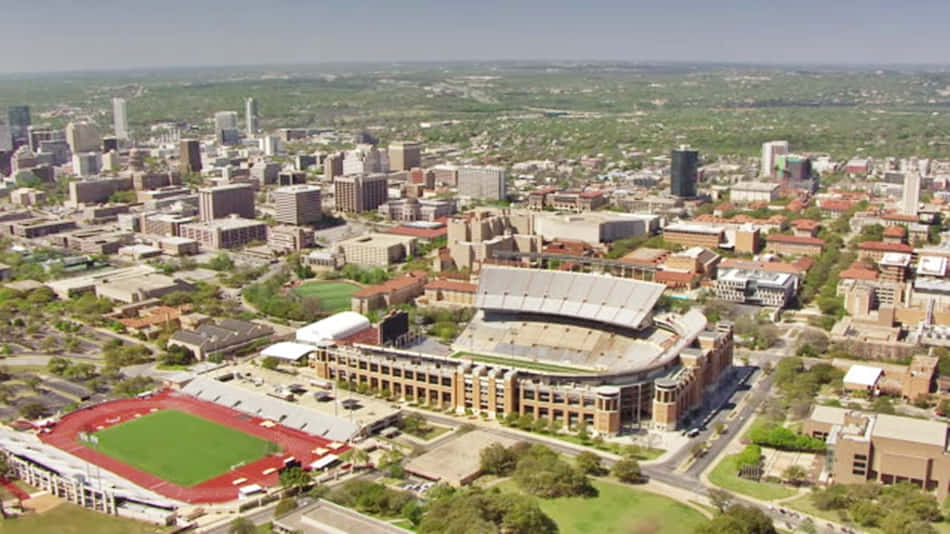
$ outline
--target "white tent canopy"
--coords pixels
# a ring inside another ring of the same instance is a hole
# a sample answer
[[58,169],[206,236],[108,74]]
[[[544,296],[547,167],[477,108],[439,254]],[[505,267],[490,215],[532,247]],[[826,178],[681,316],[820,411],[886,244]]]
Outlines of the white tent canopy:
[[291,361],[296,361],[317,349],[314,346],[305,344],[290,342],[280,342],[266,348],[260,353],[264,356],[271,356],[279,359]]

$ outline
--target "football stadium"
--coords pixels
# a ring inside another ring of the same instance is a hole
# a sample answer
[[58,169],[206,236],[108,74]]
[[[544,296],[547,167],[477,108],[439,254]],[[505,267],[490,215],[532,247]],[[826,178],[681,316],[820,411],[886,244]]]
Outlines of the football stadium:
[[478,312],[452,346],[454,353],[448,357],[389,348],[354,341],[351,329],[336,337],[330,332],[315,343],[309,330],[298,332],[298,341],[319,345],[310,362],[320,377],[357,383],[418,403],[461,412],[487,413],[492,418],[514,413],[572,426],[582,421],[600,433],[612,434],[643,425],[669,430],[702,405],[704,397],[717,389],[732,368],[733,326],[728,323],[709,324],[704,315],[694,310],[684,314],[657,313],[656,307],[664,288],[661,284],[595,274],[486,265],[480,273],[475,302]]

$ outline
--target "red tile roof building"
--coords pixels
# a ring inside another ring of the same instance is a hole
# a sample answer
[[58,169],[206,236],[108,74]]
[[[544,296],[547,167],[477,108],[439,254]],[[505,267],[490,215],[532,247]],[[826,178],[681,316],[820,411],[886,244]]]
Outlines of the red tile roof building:
[[407,302],[414,298],[423,294],[425,285],[428,277],[424,271],[415,271],[376,285],[365,287],[351,295],[351,311],[366,314],[378,309],[383,309]]
[[766,250],[775,253],[785,255],[820,255],[826,242],[820,238],[793,235],[779,234],[774,234],[767,237],[767,241]]

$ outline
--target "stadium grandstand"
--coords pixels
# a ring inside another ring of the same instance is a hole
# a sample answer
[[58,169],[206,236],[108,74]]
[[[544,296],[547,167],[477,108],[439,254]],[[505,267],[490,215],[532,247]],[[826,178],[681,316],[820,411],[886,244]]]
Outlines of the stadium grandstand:
[[[673,430],[686,416],[702,407],[704,397],[714,391],[730,373],[733,355],[733,332],[731,323],[708,324],[704,315],[695,310],[682,314],[655,314],[664,285],[594,274],[489,266],[481,270],[476,299],[477,314],[453,344],[454,354],[449,357],[343,341],[339,335],[321,335],[309,362],[321,378],[352,383],[442,410],[471,411],[499,418],[511,413],[573,426],[583,421],[599,433],[615,434],[627,428],[645,425]],[[297,341],[307,343],[313,324],[298,332]]]
[[274,398],[247,391],[217,380],[209,376],[198,376],[182,388],[182,392],[202,400],[225,406],[234,410],[274,421],[284,426],[335,441],[347,441],[356,435],[360,429],[359,425],[348,420],[324,414]]
[[0,426],[0,454],[6,454],[6,462],[11,474],[31,486],[48,491],[53,495],[73,503],[102,512],[164,525],[172,521],[177,507],[183,503],[165,497],[135,484],[123,477],[106,469],[95,467],[90,468],[89,463],[58,448],[42,442],[35,434],[10,430]]

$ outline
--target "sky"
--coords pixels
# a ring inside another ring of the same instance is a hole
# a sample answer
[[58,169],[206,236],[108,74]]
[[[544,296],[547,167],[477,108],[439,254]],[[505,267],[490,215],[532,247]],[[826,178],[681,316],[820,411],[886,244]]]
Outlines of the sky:
[[950,64],[950,2],[943,0],[669,0],[654,2],[635,0],[441,0],[164,0],[0,0],[0,73],[136,69],[160,67],[368,61],[540,60],[595,60],[853,64]]

